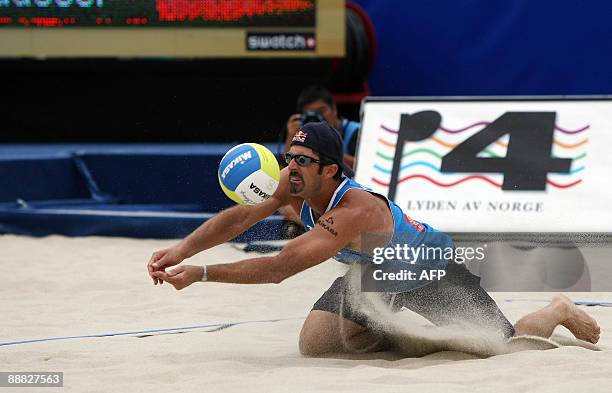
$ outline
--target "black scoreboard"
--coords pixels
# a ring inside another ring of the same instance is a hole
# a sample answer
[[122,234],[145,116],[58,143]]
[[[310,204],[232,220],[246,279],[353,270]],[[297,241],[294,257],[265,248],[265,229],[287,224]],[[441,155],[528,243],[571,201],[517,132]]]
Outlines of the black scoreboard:
[[256,1],[164,0],[149,1],[142,0],[0,0],[0,26],[69,27],[113,26],[138,27],[163,26],[167,27],[186,26],[208,27],[215,26],[260,26],[273,27],[282,26],[315,27],[315,0]]
[[338,57],[344,54],[344,0],[107,0],[0,0],[0,56],[69,57],[141,57],[158,56],[181,57],[250,57],[265,56]]

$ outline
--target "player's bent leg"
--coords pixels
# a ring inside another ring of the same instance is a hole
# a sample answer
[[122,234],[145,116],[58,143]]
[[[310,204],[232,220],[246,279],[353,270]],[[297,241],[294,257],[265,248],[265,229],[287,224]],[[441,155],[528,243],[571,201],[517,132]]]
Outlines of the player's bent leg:
[[309,356],[319,356],[332,353],[357,353],[378,351],[386,349],[387,344],[385,340],[358,324],[331,312],[318,310],[312,310],[306,319],[302,328],[299,339],[299,347],[301,354]]
[[316,356],[331,353],[355,353],[372,352],[387,349],[387,341],[380,335],[367,328],[369,321],[367,316],[351,306],[347,276],[337,278],[319,299],[315,303],[303,326],[300,336],[300,352],[305,355]]
[[533,335],[547,338],[551,336],[556,326],[561,325],[567,328],[576,338],[593,343],[597,343],[600,335],[600,328],[595,320],[582,310],[579,309],[570,299],[563,295],[559,294],[554,297],[549,305],[520,319],[515,325],[516,335]]
[[445,277],[422,287],[410,291],[397,294],[393,306],[397,311],[404,307],[424,317],[437,326],[456,326],[465,329],[476,327],[498,333],[507,338],[512,337],[515,333],[514,327],[502,312],[496,303],[480,285],[480,278],[474,275],[462,264],[450,263],[447,268]]

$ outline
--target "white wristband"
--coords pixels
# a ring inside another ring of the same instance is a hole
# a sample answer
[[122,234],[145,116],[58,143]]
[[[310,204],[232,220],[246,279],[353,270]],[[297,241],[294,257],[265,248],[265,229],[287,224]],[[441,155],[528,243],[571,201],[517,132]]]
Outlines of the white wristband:
[[203,272],[202,276],[200,280],[202,282],[206,282],[208,280],[207,273],[207,266],[205,265],[203,265]]

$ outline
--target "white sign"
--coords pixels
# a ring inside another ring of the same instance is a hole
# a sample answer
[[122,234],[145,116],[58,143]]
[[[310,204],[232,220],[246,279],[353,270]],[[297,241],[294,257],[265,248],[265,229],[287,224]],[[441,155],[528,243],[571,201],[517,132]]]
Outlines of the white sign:
[[367,99],[363,105],[362,125],[357,153],[356,181],[393,198],[409,216],[441,230],[456,232],[612,232],[612,103],[610,99],[534,99],[524,100],[490,99],[467,100],[445,99],[430,101],[398,98],[394,99]]

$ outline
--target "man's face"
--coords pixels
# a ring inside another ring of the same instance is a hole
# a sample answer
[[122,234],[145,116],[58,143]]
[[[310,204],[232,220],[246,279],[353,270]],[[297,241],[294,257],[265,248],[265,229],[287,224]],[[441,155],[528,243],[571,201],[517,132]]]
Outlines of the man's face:
[[[322,180],[322,176],[319,172],[319,163],[313,162],[306,166],[300,166],[294,158],[288,165],[289,173],[289,190],[291,195],[299,196],[304,198],[317,192],[321,189]],[[319,161],[319,156],[313,150],[307,147],[292,145],[288,152],[293,155],[303,155]]]
[[320,99],[313,102],[307,104],[303,106],[303,112],[313,111],[321,114],[327,123],[331,125],[338,130],[339,126],[339,119],[337,113],[337,109],[328,105],[324,100]]

